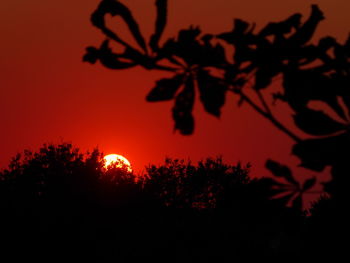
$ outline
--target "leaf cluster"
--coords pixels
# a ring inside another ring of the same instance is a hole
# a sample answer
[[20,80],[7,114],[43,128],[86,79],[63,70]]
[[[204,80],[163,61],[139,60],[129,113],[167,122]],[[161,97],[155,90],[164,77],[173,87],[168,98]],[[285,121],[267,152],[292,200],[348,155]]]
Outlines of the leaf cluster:
[[[92,24],[101,30],[107,38],[99,48],[89,47],[83,60],[93,63],[100,61],[105,67],[119,69],[141,66],[149,70],[161,70],[171,72],[173,77],[160,79],[146,97],[147,101],[153,102],[173,100],[172,116],[175,122],[175,129],[184,135],[193,134],[195,122],[192,112],[197,92],[204,108],[209,114],[219,117],[229,91],[239,98],[239,105],[248,104],[258,113],[295,141],[292,153],[301,159],[301,166],[316,171],[322,171],[327,166],[332,166],[333,179],[337,178],[336,187],[327,187],[330,192],[343,184],[338,182],[339,178],[344,181],[343,171],[346,167],[347,154],[349,146],[350,108],[350,38],[343,43],[339,43],[334,37],[323,37],[316,43],[312,39],[319,25],[325,18],[323,13],[317,5],[312,5],[309,17],[305,20],[299,12],[281,21],[269,23],[260,30],[256,29],[255,24],[235,18],[232,30],[214,35],[202,32],[200,28],[192,26],[187,29],[181,29],[175,37],[161,41],[167,22],[168,0],[155,0],[157,14],[154,31],[149,41],[143,36],[136,21],[127,6],[116,0],[103,0],[91,17]],[[134,47],[126,42],[115,32],[106,26],[105,19],[107,14],[121,17],[127,25],[138,46]],[[295,126],[293,131],[276,118],[272,107],[277,103],[286,103],[293,111],[292,116]],[[323,110],[316,110],[310,106],[314,101],[328,106],[335,114],[329,114]],[[108,45],[111,40],[125,49],[123,53],[114,53]],[[276,92],[272,84],[278,78],[282,80],[280,90]],[[300,131],[310,136],[304,139],[298,136],[294,130]],[[295,199],[300,203],[301,196]],[[300,194],[302,186],[298,186]],[[233,49],[233,55],[229,52]]]

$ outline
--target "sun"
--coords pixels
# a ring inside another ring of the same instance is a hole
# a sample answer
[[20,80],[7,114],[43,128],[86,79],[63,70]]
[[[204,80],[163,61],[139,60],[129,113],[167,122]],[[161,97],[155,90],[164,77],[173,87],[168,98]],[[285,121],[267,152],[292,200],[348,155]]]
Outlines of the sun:
[[107,155],[103,158],[105,162],[104,167],[105,168],[107,169],[110,166],[114,164],[117,165],[114,167],[121,168],[125,167],[126,168],[128,172],[132,172],[131,164],[130,163],[124,156],[116,154],[110,154],[108,155]]

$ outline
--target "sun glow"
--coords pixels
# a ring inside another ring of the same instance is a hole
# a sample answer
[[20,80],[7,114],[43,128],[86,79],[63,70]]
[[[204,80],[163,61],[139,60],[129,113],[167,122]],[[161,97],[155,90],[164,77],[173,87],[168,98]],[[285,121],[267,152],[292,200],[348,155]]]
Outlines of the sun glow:
[[111,154],[107,155],[103,158],[105,162],[104,166],[106,169],[115,164],[115,167],[120,168],[126,167],[124,168],[126,168],[128,172],[132,172],[131,164],[130,163],[124,156],[116,154]]

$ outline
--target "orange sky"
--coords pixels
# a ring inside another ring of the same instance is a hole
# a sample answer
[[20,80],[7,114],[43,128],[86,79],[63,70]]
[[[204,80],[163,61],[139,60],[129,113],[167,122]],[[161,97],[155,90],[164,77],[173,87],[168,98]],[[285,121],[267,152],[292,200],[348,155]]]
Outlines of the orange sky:
[[[263,168],[265,160],[269,158],[297,165],[298,160],[290,156],[292,141],[246,106],[238,109],[235,98],[228,96],[223,112],[222,119],[218,120],[204,113],[202,106],[197,102],[195,111],[196,123],[195,135],[188,137],[174,134],[171,113],[172,102],[166,103],[146,103],[145,96],[155,82],[160,76],[158,72],[147,72],[139,68],[125,71],[112,71],[99,66],[81,62],[85,47],[91,45],[99,45],[103,37],[98,30],[92,27],[88,19],[100,0],[64,0],[58,1],[36,0],[2,0],[0,4],[0,124],[0,168],[4,168],[12,156],[26,148],[35,150],[45,142],[58,143],[62,141],[70,141],[83,150],[91,149],[97,146],[106,153],[118,153],[127,157],[133,164],[136,170],[141,170],[147,163],[162,163],[165,156],[185,158],[196,160],[210,156],[222,155],[227,162],[252,162],[255,174],[268,174]],[[273,20],[281,20],[296,12],[308,15],[311,3],[318,3],[324,12],[327,19],[322,23],[315,39],[327,35],[333,35],[343,42],[350,31],[350,0],[323,0],[319,1],[299,0],[214,0],[170,0],[170,15],[166,36],[173,36],[178,29],[199,24],[207,33],[217,33],[232,29],[232,18],[240,18],[257,23],[258,28]],[[125,2],[132,8],[146,35],[150,34],[154,21],[150,18],[154,17],[153,0],[130,0]]]

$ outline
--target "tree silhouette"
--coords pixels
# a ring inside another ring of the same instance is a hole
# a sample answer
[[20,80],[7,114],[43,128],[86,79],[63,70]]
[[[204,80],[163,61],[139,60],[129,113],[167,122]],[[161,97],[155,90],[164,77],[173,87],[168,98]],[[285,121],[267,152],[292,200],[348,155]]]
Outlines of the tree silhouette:
[[[322,171],[327,166],[331,166],[333,179],[325,188],[332,196],[345,195],[348,182],[347,151],[350,145],[349,128],[350,121],[349,114],[350,105],[349,74],[350,38],[344,43],[339,43],[334,37],[324,37],[316,44],[312,42],[312,38],[319,24],[325,17],[317,5],[311,5],[311,15],[303,22],[301,14],[297,13],[280,22],[270,22],[258,32],[254,25],[239,19],[235,19],[232,31],[215,35],[203,33],[198,26],[180,30],[175,38],[160,41],[167,22],[167,0],[155,0],[157,14],[154,33],[147,42],[127,6],[116,0],[103,0],[91,17],[92,24],[100,29],[107,38],[100,47],[88,47],[83,60],[93,64],[98,61],[107,68],[116,69],[123,69],[140,66],[148,70],[159,70],[173,72],[173,77],[158,80],[145,99],[151,102],[174,100],[172,115],[175,122],[175,129],[185,136],[194,132],[194,118],[192,114],[195,93],[199,92],[200,101],[208,113],[218,117],[228,92],[234,93],[239,99],[239,105],[246,104],[251,107],[294,141],[293,154],[300,158],[301,166],[316,171]],[[108,14],[122,17],[139,46],[135,47],[125,41],[115,32],[106,26],[104,17]],[[294,129],[287,128],[274,114],[272,106],[277,103],[286,103],[293,111]],[[334,118],[323,111],[313,109],[309,104],[315,101],[322,102],[333,110],[338,118]],[[272,91],[271,85],[276,78],[282,78],[281,92]],[[114,41],[125,50],[115,54],[109,46],[109,41]],[[301,138],[294,132],[297,128],[311,137]],[[235,50],[231,61],[226,51],[231,45]],[[315,183],[312,178],[304,187],[308,188]],[[274,101],[272,105],[268,104],[272,97]]]
[[[8,257],[11,262],[15,262],[23,260],[33,260],[41,262],[61,262],[69,257],[73,260],[87,260],[96,256],[94,253],[95,245],[90,242],[97,242],[96,233],[103,231],[103,220],[108,219],[108,210],[111,216],[117,217],[112,208],[125,207],[133,208],[141,205],[142,198],[137,198],[141,186],[135,182],[134,175],[127,172],[126,168],[111,167],[108,171],[104,170],[101,155],[97,149],[86,155],[82,154],[70,144],[44,145],[36,154],[26,150],[23,157],[17,155],[11,162],[8,169],[0,172],[0,183],[1,235],[0,239],[2,259]],[[113,226],[109,223],[104,231]],[[118,225],[118,219],[114,222]]]
[[237,260],[242,261],[261,258],[273,260],[278,260],[289,254],[296,254],[301,250],[300,244],[302,226],[306,218],[300,209],[286,207],[284,200],[274,198],[275,191],[273,182],[268,178],[253,179],[249,177],[249,166],[224,164],[220,158],[201,161],[197,164],[180,160],[167,159],[164,165],[159,166],[149,165],[144,176],[135,176],[126,169],[115,167],[105,170],[102,157],[98,150],[83,155],[70,144],[45,145],[36,153],[26,151],[23,157],[18,155],[10,164],[8,169],[0,172],[1,245],[3,258],[8,257],[13,262],[24,260],[34,260],[38,262],[60,262],[67,259],[94,262],[109,262],[113,260],[124,262],[149,259],[158,262],[201,262]]
[[[200,161],[196,166],[190,162],[187,163],[183,160],[173,160],[168,158],[162,166],[157,167],[153,165],[147,168],[145,187],[160,196],[168,206],[180,208],[188,208],[207,209],[221,207],[224,203],[223,199],[228,199],[228,195],[235,190],[229,188],[240,188],[252,182],[248,176],[249,170],[249,166],[243,167],[239,164],[236,166],[230,166],[223,163],[221,158],[215,159],[208,159],[204,161]],[[239,194],[236,190],[234,194]]]

